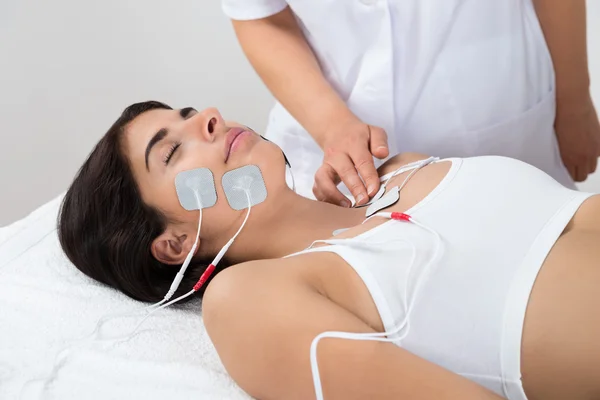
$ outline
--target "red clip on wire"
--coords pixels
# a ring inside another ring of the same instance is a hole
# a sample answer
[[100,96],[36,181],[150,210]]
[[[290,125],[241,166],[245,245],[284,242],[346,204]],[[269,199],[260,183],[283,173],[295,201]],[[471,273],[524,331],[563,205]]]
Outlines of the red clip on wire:
[[211,276],[215,269],[215,265],[211,264],[210,264],[201,276],[197,283],[194,285],[193,290],[196,292],[200,289],[209,278]]
[[398,212],[392,212],[391,214],[391,218],[395,220],[398,220],[410,222],[412,218],[410,215],[404,213]]

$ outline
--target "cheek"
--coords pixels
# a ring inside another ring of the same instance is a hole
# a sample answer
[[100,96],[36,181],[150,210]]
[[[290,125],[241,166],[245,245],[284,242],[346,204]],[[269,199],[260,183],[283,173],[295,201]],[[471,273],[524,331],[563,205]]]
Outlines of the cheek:
[[180,216],[188,212],[182,207],[178,198],[174,183],[169,187],[165,188],[165,202],[168,203],[167,206],[169,211],[176,216]]
[[248,152],[247,164],[253,164],[259,166],[263,172],[278,164],[277,163],[281,152],[277,146],[272,143],[265,141],[258,136],[254,145],[249,153]]
[[222,165],[224,162],[224,154],[223,147],[218,143],[207,143],[200,140],[189,140],[182,145],[180,157],[175,166],[178,172],[199,168],[208,168],[212,170],[217,170],[222,169]]
[[260,168],[265,182],[278,182],[285,177],[285,163],[282,151],[277,147],[271,145],[260,148],[255,157],[256,163]]
[[147,199],[147,203],[160,210],[168,216],[181,220],[181,216],[186,213],[186,212],[180,204],[176,191],[174,177],[172,180],[165,177],[164,181],[159,184],[155,183],[149,191],[144,195]]

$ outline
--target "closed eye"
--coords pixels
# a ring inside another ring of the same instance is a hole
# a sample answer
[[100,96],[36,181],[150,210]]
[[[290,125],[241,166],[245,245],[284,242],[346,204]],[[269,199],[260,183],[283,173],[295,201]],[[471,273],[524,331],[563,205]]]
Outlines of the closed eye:
[[164,165],[168,165],[176,150],[180,147],[182,143],[180,142],[176,142],[171,145],[168,151],[163,160]]

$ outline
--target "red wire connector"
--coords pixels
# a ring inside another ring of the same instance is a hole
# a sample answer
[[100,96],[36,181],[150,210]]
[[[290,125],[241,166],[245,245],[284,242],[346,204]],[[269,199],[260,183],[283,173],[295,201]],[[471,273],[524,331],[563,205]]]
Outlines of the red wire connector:
[[391,218],[395,220],[405,221],[410,222],[412,218],[410,215],[404,213],[398,212],[392,212],[391,214]]
[[212,264],[210,264],[201,276],[197,283],[194,285],[193,290],[196,292],[203,286],[210,277],[214,271],[216,267]]

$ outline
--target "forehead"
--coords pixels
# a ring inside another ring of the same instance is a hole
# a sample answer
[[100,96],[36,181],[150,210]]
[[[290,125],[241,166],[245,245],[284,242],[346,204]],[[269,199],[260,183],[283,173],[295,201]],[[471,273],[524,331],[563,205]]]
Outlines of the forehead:
[[144,138],[148,139],[168,123],[177,119],[177,113],[175,110],[161,109],[155,109],[142,113],[127,125],[126,130],[130,138],[129,140],[137,138]]
[[147,145],[153,136],[161,129],[167,127],[171,121],[176,120],[177,112],[173,110],[163,109],[156,109],[142,113],[126,125],[124,131],[124,152],[131,162],[134,175],[139,179],[145,167],[145,150]]

